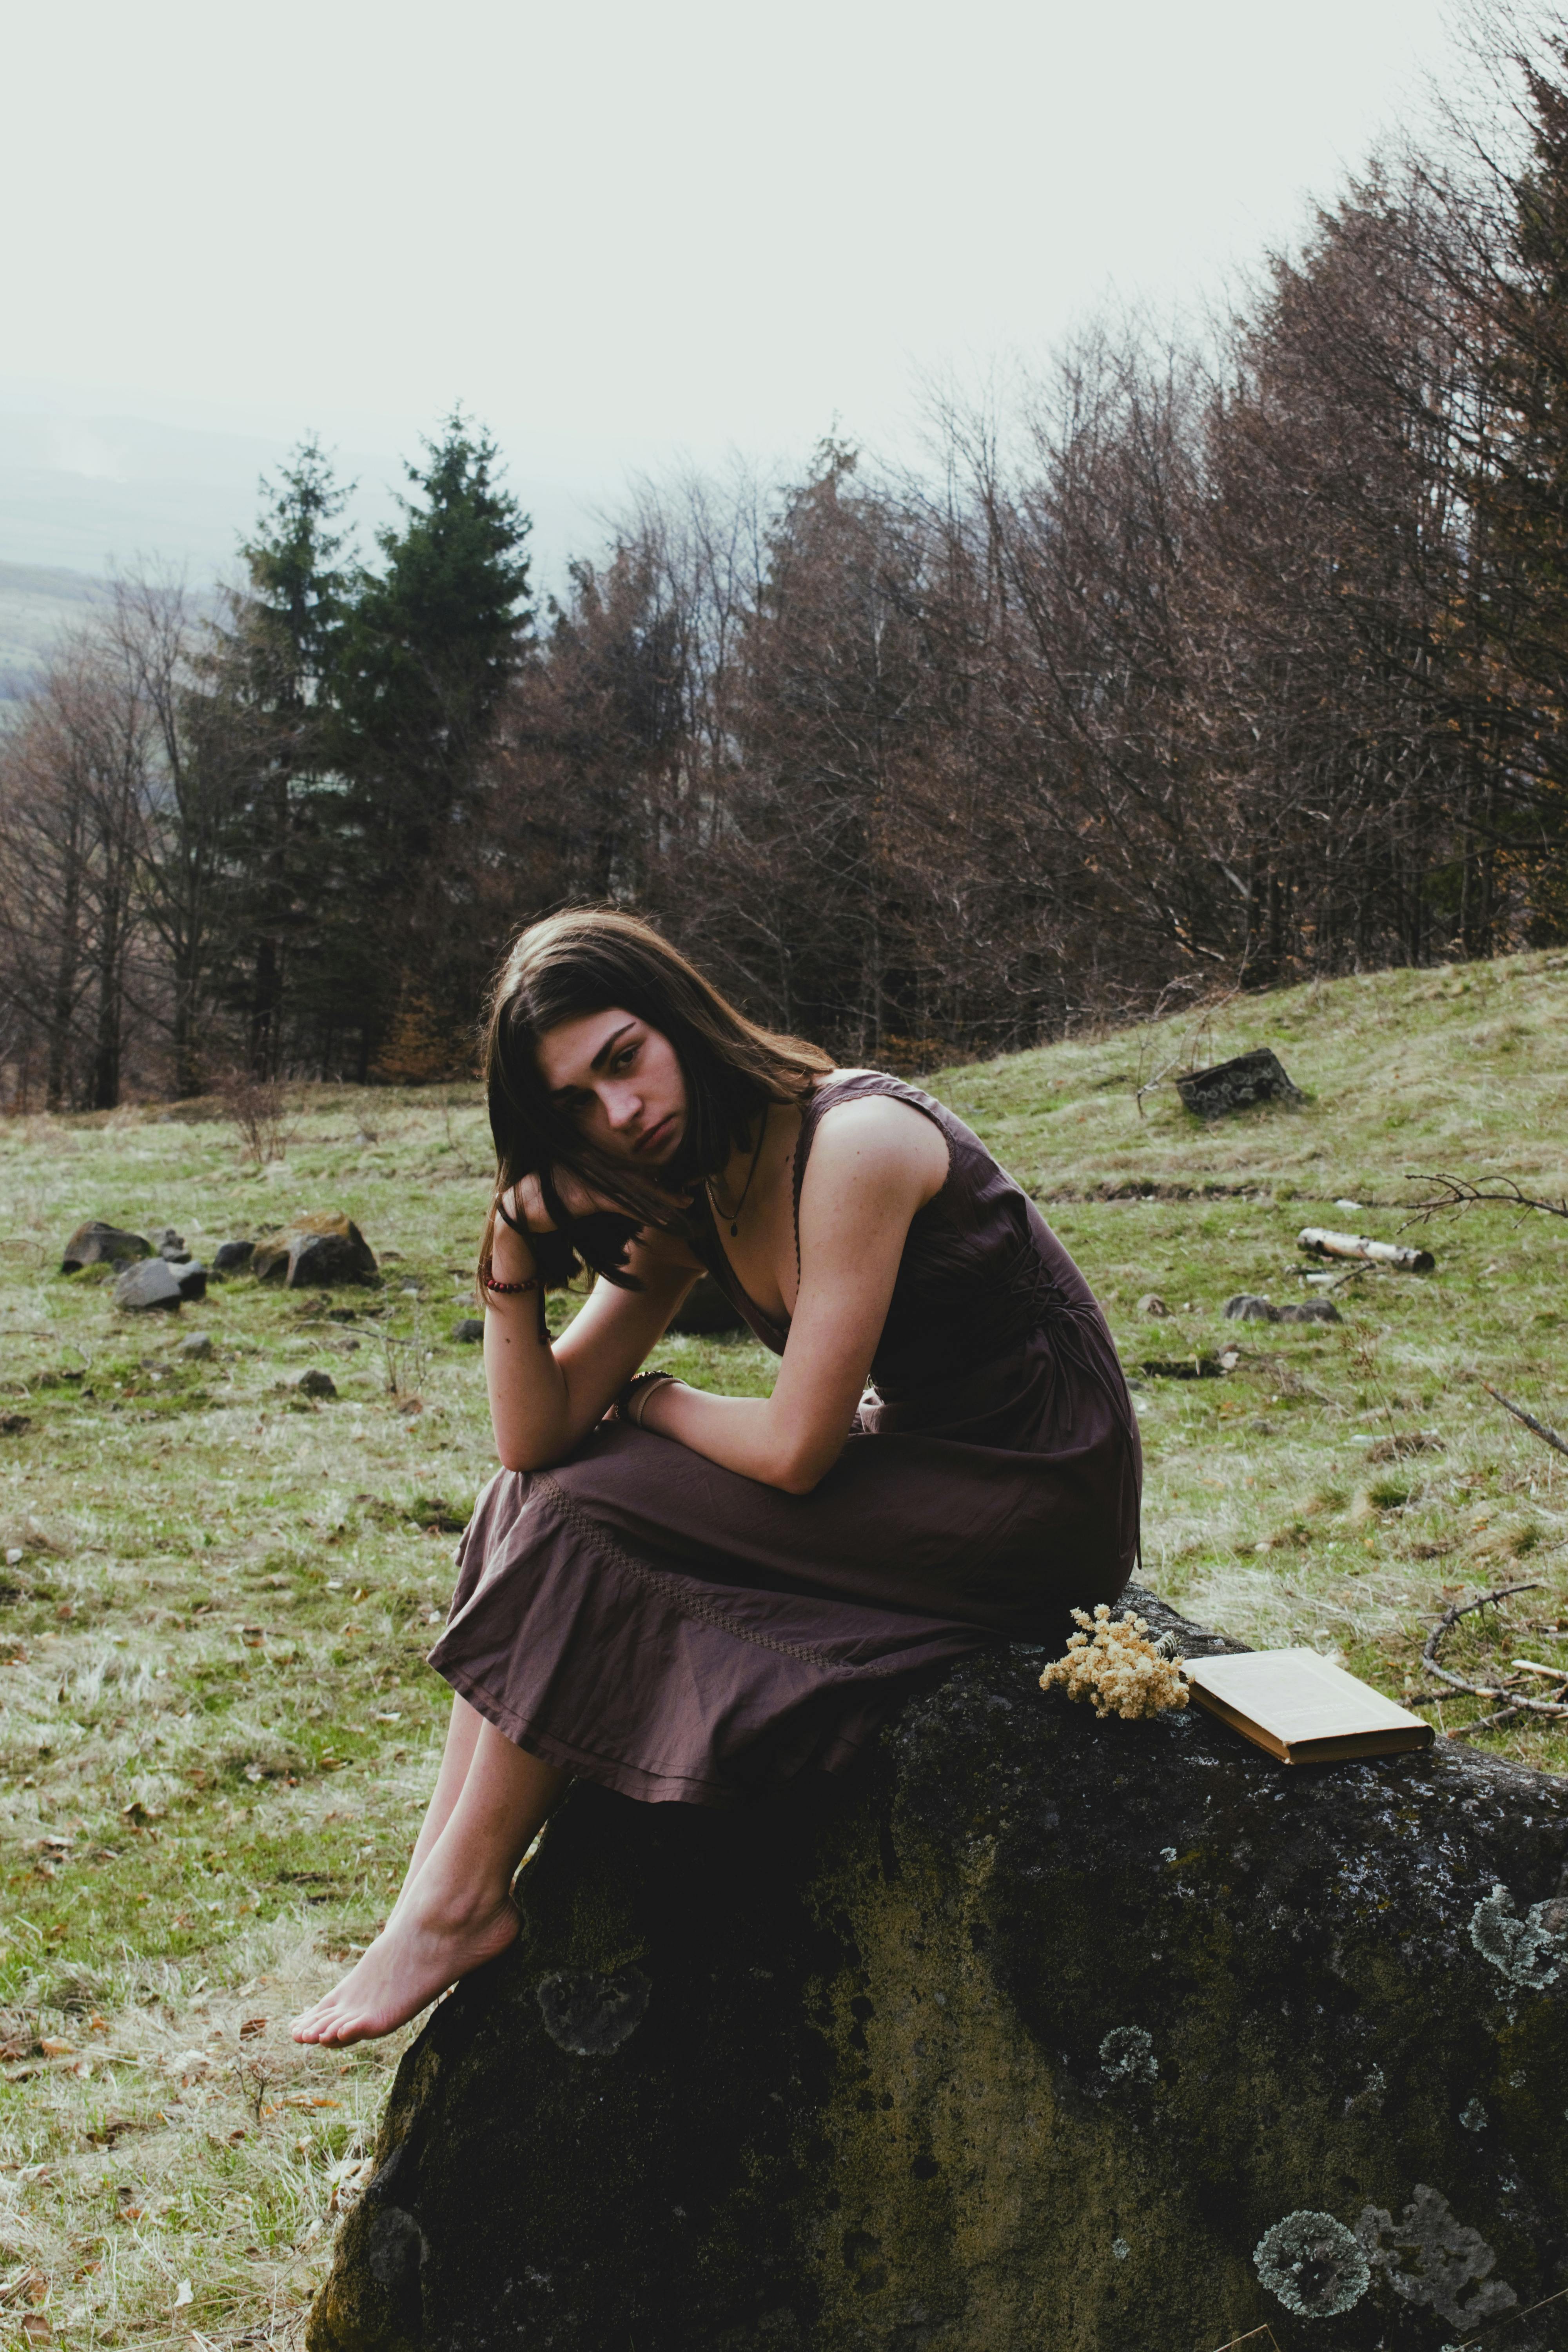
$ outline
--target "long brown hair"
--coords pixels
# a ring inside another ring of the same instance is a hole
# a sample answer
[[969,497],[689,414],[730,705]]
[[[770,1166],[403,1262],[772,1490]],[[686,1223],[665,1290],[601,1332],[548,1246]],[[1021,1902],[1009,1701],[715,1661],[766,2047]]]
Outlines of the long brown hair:
[[[682,1225],[689,1190],[718,1172],[752,1135],[758,1117],[771,1103],[799,1100],[832,1065],[828,1055],[808,1043],[765,1030],[747,1018],[647,921],[618,910],[579,907],[529,924],[515,939],[492,987],[486,1024],[484,1058],[489,1112],[497,1157],[496,1200],[525,1175],[536,1174],[562,1237],[533,1236],[542,1276],[552,1286],[569,1279],[578,1259],[622,1287],[632,1284],[624,1268],[626,1242],[643,1224]],[[570,1019],[621,1008],[668,1038],[680,1065],[687,1091],[687,1120],[678,1157],[656,1182],[616,1157],[587,1145],[573,1118],[553,1103],[541,1076],[536,1048],[542,1034]],[[555,1176],[567,1170],[622,1212],[570,1219],[561,1202]],[[489,1255],[497,1211],[492,1207],[481,1247],[481,1268]]]

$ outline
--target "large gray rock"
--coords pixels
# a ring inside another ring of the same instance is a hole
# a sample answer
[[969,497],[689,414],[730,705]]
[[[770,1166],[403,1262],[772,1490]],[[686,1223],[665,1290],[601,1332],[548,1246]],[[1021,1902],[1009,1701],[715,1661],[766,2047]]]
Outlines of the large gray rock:
[[372,1285],[379,1279],[376,1259],[356,1224],[342,1213],[314,1213],[297,1216],[286,1229],[258,1243],[249,1263],[258,1280],[296,1288],[330,1288],[346,1285]]
[[104,1263],[120,1265],[147,1258],[153,1252],[147,1237],[94,1220],[78,1227],[62,1252],[61,1273],[72,1272],[91,1265]]
[[[1151,1723],[1106,1722],[1036,1686],[1041,1654],[1007,1648],[967,1663],[903,1712],[850,1788],[733,1816],[574,1789],[521,1882],[521,1941],[437,2009],[398,2069],[367,2194],[345,2223],[307,2336],[318,2352],[1205,2352],[1267,2324],[1280,2352],[1436,2352],[1568,2284],[1568,1785],[1439,1744],[1423,1754],[1321,1769],[1281,1767],[1195,1709]],[[1510,2327],[1501,2352],[1555,2347],[1552,2311]],[[1173,1620],[1189,1654],[1228,1646]]]
[[179,1310],[184,1294],[177,1269],[160,1257],[152,1257],[126,1268],[115,1280],[112,1295],[114,1306],[126,1312],[142,1312],[156,1310]]

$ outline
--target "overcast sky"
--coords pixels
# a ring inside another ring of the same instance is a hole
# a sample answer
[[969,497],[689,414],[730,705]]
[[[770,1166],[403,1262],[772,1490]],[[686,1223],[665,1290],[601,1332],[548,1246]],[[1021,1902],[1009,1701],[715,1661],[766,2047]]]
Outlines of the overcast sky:
[[912,446],[919,378],[1041,353],[1103,301],[1193,302],[1294,230],[1380,134],[1424,110],[1423,79],[1448,53],[1441,0],[974,0],[937,7],[929,0],[640,0],[269,1],[243,7],[187,0],[68,0],[7,12],[5,132],[0,156],[7,237],[0,408],[37,416],[129,416],[288,441],[312,426],[357,453],[395,451],[459,399],[497,431],[521,482],[611,499],[630,470],[741,450],[793,463],[827,429],[898,451]]

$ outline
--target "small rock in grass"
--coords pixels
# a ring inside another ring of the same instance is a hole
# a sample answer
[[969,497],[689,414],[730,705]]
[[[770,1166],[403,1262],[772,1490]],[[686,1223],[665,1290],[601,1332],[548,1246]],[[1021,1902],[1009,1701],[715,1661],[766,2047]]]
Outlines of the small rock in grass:
[[68,1241],[62,1255],[61,1270],[62,1274],[100,1263],[119,1264],[147,1258],[152,1255],[152,1244],[142,1236],[95,1220],[79,1226]]
[[341,1284],[373,1284],[378,1280],[376,1259],[356,1224],[344,1214],[324,1213],[298,1215],[286,1229],[257,1244],[252,1267],[259,1280],[294,1289],[330,1288]]
[[334,1398],[339,1394],[330,1372],[314,1367],[299,1374],[290,1384],[300,1395],[317,1398]]
[[235,1239],[220,1244],[213,1257],[213,1271],[220,1275],[235,1272],[248,1263],[255,1251],[256,1243],[249,1239]]
[[1408,1432],[1378,1440],[1368,1448],[1366,1457],[1368,1462],[1384,1463],[1423,1453],[1440,1453],[1446,1450],[1443,1439],[1436,1432]]
[[1282,1323],[1294,1324],[1324,1323],[1339,1324],[1342,1319],[1339,1310],[1331,1300],[1325,1298],[1312,1298],[1300,1303],[1286,1305],[1278,1310],[1276,1318]]
[[163,1230],[156,1254],[169,1263],[183,1264],[190,1260],[192,1254],[186,1246],[183,1236],[171,1227]]
[[482,1341],[485,1330],[484,1319],[478,1318],[468,1318],[458,1322],[453,1328],[451,1336],[454,1342],[460,1344],[475,1344]]
[[181,1341],[175,1353],[183,1360],[193,1361],[208,1361],[214,1355],[214,1344],[210,1336],[205,1333],[194,1333]]
[[1234,1296],[1227,1301],[1223,1310],[1226,1319],[1275,1321],[1282,1319],[1281,1310],[1275,1307],[1268,1298],[1254,1294],[1241,1293]]
[[129,1267],[117,1277],[113,1288],[113,1304],[125,1312],[170,1310],[177,1312],[182,1301],[182,1285],[174,1268],[161,1258],[152,1257]]
[[1159,1294],[1152,1292],[1142,1296],[1137,1304],[1137,1311],[1146,1316],[1157,1318],[1165,1318],[1172,1313],[1167,1304]]

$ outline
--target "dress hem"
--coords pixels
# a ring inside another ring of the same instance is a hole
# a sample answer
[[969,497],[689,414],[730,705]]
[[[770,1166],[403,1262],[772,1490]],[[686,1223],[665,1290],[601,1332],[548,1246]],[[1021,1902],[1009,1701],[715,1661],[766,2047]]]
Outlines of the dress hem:
[[468,1703],[512,1744],[575,1778],[586,1779],[637,1801],[696,1803],[718,1809],[743,1806],[811,1769],[833,1774],[845,1772],[856,1762],[880,1725],[880,1717],[858,1739],[841,1730],[826,1747],[776,1766],[765,1783],[752,1789],[673,1772],[659,1772],[619,1758],[607,1758],[567,1740],[498,1703],[477,1679],[458,1667],[436,1665],[435,1670]]

